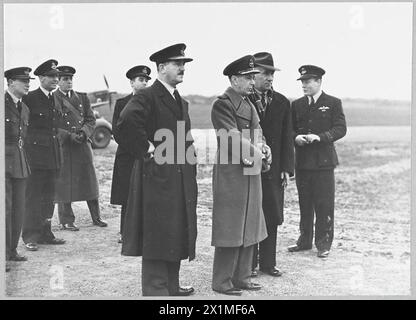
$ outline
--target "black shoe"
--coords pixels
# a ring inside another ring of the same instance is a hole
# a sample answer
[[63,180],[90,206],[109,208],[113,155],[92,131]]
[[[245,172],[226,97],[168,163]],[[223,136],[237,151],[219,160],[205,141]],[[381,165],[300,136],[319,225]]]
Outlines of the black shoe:
[[8,260],[13,261],[21,262],[23,261],[27,261],[27,257],[20,255],[17,253],[15,253],[10,256]]
[[179,287],[178,291],[174,294],[171,295],[173,296],[189,296],[194,293],[195,290],[194,289],[192,286],[185,286],[183,287]]
[[257,270],[254,269],[254,271],[253,269],[250,276],[253,278],[258,276],[258,274]]
[[122,237],[121,233],[119,236],[118,243],[123,243]]
[[28,251],[37,251],[38,249],[38,247],[36,243],[28,242],[30,243],[26,243],[25,246]]
[[272,267],[270,268],[260,269],[260,271],[264,273],[275,277],[279,277],[282,276],[283,273],[278,269],[276,267]]
[[96,225],[100,227],[107,227],[107,225],[108,225],[106,221],[105,221],[100,218],[96,218],[98,219],[93,220],[93,225]]
[[301,247],[295,244],[296,245],[289,246],[288,249],[289,252],[297,252],[302,251],[309,250],[312,248],[310,247]]
[[66,240],[58,238],[49,238],[51,239],[47,239],[39,241],[39,244],[58,245],[61,245],[66,243]]
[[227,295],[237,296],[241,296],[243,292],[241,289],[237,288],[231,288],[225,291],[221,291],[213,289],[216,292]]
[[329,255],[329,250],[318,250],[318,252],[317,256],[320,258],[327,258]]
[[250,282],[252,283],[249,283],[243,286],[239,286],[238,288],[243,290],[256,291],[260,290],[263,287],[259,284],[255,283]]
[[79,227],[78,227],[73,223],[68,223],[66,224],[61,224],[60,226],[60,230],[77,231],[79,231]]

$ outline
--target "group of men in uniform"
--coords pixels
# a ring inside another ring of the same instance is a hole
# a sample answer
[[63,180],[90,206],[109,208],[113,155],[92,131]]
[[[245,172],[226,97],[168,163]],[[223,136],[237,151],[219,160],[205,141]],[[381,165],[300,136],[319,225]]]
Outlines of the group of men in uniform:
[[7,89],[5,95],[5,108],[6,202],[6,260],[17,261],[27,261],[26,257],[17,253],[17,246],[21,233],[26,249],[30,251],[37,251],[40,244],[55,245],[65,244],[65,240],[56,238],[51,229],[51,222],[56,202],[58,206],[60,226],[62,230],[79,231],[78,227],[74,224],[75,218],[71,205],[72,202],[86,200],[91,214],[93,224],[104,227],[108,224],[100,218],[98,185],[89,138],[92,134],[95,126],[95,117],[91,109],[89,101],[85,93],[76,92],[72,88],[72,78],[76,71],[72,66],[58,66],[57,60],[51,59],[43,63],[35,69],[34,74],[39,77],[40,87],[33,91],[28,92],[29,88],[31,67],[20,67],[7,70],[4,75],[7,80]]
[[[257,268],[263,273],[279,278],[283,273],[276,267],[277,227],[283,223],[284,191],[291,176],[295,174],[300,206],[300,235],[297,243],[287,248],[291,252],[312,249],[315,214],[315,243],[320,258],[328,257],[334,233],[334,169],[338,162],[333,142],[346,135],[346,124],[340,100],[324,93],[321,88],[324,69],[310,64],[299,68],[304,96],[291,104],[287,98],[273,88],[274,72],[281,70],[275,66],[272,55],[265,51],[239,58],[225,67],[223,74],[229,78],[230,86],[213,103],[211,115],[212,124],[217,133],[217,153],[213,171],[212,244],[215,248],[213,267],[212,290],[223,294],[240,296],[244,290],[260,290],[261,286],[251,280],[258,275]],[[143,64],[132,68],[126,73],[133,90],[132,94],[117,100],[113,117],[113,133],[118,146],[114,166],[111,196],[111,203],[121,205],[120,239],[123,256],[142,256],[142,295],[147,296],[189,296],[195,291],[193,287],[179,285],[180,260],[195,258],[197,230],[197,168],[187,101],[178,93],[177,85],[183,82],[186,64],[194,60],[185,55],[186,44],[179,43],[155,52],[149,59],[156,64],[157,78],[150,87],[146,87],[152,70]],[[62,166],[57,149],[66,145],[58,143],[63,135],[69,145],[63,155],[63,168],[71,162],[71,168],[89,167],[66,160],[76,153],[73,148],[81,153],[94,125],[94,121],[85,95],[72,91],[72,76],[76,71],[70,67],[62,67],[59,87],[51,101],[48,95],[55,87],[42,81],[37,93],[46,109],[38,110],[35,102],[28,98],[20,111],[18,103],[28,90],[29,68],[21,71],[19,77],[7,75],[9,87],[6,100],[10,113],[21,122],[21,130],[6,128],[6,147],[13,151],[13,157],[20,157],[19,170],[14,168],[6,153],[7,210],[9,237],[8,253],[16,258],[16,236],[24,209],[14,199],[24,194],[25,177],[38,177],[27,186],[35,185],[37,190],[28,191],[29,199],[36,199],[39,204],[31,203],[31,212],[38,210],[36,221],[42,222],[42,242],[61,243],[50,231],[53,180],[65,184],[65,169],[57,172]],[[94,189],[86,199],[61,195],[53,200],[60,203],[60,215],[63,226],[68,229],[74,228],[71,201],[87,200],[94,222],[100,221],[99,212],[93,209],[98,200],[98,190]],[[23,148],[27,123],[35,134],[37,122],[43,123],[44,141],[34,134],[26,137],[31,148],[44,147],[47,155],[34,154],[30,148]],[[160,129],[167,130],[173,134],[173,149],[166,149],[166,140],[160,138]],[[81,179],[83,184],[96,180],[93,174],[82,176],[79,172],[71,179]],[[162,155],[172,151],[174,162],[165,162]],[[38,73],[49,79],[48,73],[57,68],[48,67]],[[52,125],[59,114],[66,126]],[[52,161],[46,168],[33,166],[32,163],[45,165]],[[183,124],[186,135],[181,134],[179,123]],[[184,162],[178,160],[184,152],[187,156]],[[39,162],[41,156],[48,158]],[[26,161],[25,149],[29,156]],[[42,113],[47,121],[42,121]]]
[[[212,244],[215,248],[212,285],[214,291],[228,295],[241,295],[244,290],[258,290],[262,287],[250,280],[258,275],[257,266],[262,273],[277,277],[283,274],[276,266],[277,227],[283,223],[284,191],[291,176],[296,175],[301,213],[299,241],[287,249],[292,252],[312,249],[313,219],[316,214],[315,244],[320,258],[327,258],[332,243],[334,220],[334,170],[337,160],[333,142],[343,137],[346,132],[346,124],[340,100],[322,92],[321,85],[324,69],[308,64],[298,69],[305,96],[291,104],[287,98],[273,89],[274,72],[279,70],[274,64],[272,55],[264,51],[232,61],[222,73],[229,78],[230,86],[213,104],[211,116],[212,123],[217,133],[218,149],[213,171]],[[186,44],[180,43],[165,48],[151,55],[149,60],[156,63],[157,78],[150,87],[146,87],[151,68],[143,65],[134,67],[126,73],[134,93],[117,101],[113,119],[114,137],[119,144],[114,167],[111,203],[122,205],[121,233],[122,255],[142,256],[142,293],[146,296],[186,296],[195,292],[193,287],[179,285],[180,262],[184,259],[194,260],[197,229],[196,208],[197,201],[196,164],[192,161],[168,163],[161,161],[159,149],[165,148],[165,140],[157,138],[159,129],[169,129],[173,134],[175,160],[178,153],[195,154],[187,103],[179,94],[177,87],[183,80],[185,64],[194,60],[185,55]],[[184,122],[187,135],[179,135],[178,122]],[[220,135],[225,132],[227,136],[225,140]],[[186,149],[180,149],[183,143]]]

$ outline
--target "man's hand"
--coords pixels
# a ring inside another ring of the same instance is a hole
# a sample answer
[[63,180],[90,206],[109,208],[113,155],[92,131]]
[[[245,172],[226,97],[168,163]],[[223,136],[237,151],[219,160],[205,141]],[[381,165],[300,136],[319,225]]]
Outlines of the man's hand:
[[272,163],[272,154],[271,149],[268,145],[264,144],[262,148],[262,152],[264,155],[266,160],[269,165]]
[[320,137],[318,135],[314,134],[310,134],[306,135],[306,141],[307,139],[308,143],[312,143],[316,141],[318,142],[320,141]]
[[298,135],[297,137],[296,135],[295,142],[298,146],[302,146],[308,143],[308,141],[306,137],[308,136],[305,135]]
[[148,152],[146,153],[148,153],[150,158],[153,158],[154,154],[155,148],[152,142],[148,141],[149,145]]
[[78,134],[74,132],[71,132],[69,136],[71,141],[72,142],[78,144],[80,144],[81,143],[78,137]]
[[75,138],[79,144],[83,143],[85,142],[87,138],[85,132],[81,131],[79,131],[76,136]]
[[283,188],[286,188],[288,183],[289,177],[289,173],[287,172],[281,172],[281,176],[282,184]]

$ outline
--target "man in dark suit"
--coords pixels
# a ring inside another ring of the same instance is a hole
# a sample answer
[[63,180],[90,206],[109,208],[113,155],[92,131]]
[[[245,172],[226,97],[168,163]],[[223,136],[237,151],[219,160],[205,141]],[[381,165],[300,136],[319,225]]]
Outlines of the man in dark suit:
[[277,277],[283,274],[276,266],[276,252],[277,232],[278,226],[282,224],[284,219],[283,211],[284,203],[284,190],[288,180],[294,173],[294,148],[292,134],[292,123],[290,109],[290,102],[285,96],[273,90],[274,71],[281,71],[274,66],[273,58],[271,54],[266,52],[255,53],[255,65],[261,72],[255,75],[254,93],[249,96],[250,99],[255,106],[260,119],[260,124],[267,144],[271,149],[272,157],[272,161],[270,170],[262,173],[262,184],[263,198],[262,203],[267,229],[268,237],[259,244],[259,249],[255,246],[252,269],[253,269],[252,276],[257,276],[256,268],[259,262],[261,272]]
[[6,205],[6,260],[15,261],[26,261],[27,257],[18,254],[17,249],[22,227],[25,208],[25,198],[26,182],[27,178],[30,174],[30,169],[27,161],[24,143],[27,131],[29,116],[29,109],[22,101],[22,97],[28,93],[30,79],[35,79],[30,77],[31,68],[25,67],[19,67],[5,71],[4,75],[7,81],[7,87],[5,95],[5,175]]
[[64,244],[66,240],[60,239],[55,237],[51,230],[51,221],[54,209],[54,204],[55,178],[61,166],[62,160],[62,152],[59,139],[60,133],[58,126],[62,112],[55,107],[52,91],[56,89],[58,82],[58,75],[59,71],[56,69],[58,62],[52,59],[41,64],[33,73],[40,78],[40,87],[36,90],[29,92],[24,100],[30,111],[29,118],[29,124],[26,141],[26,149],[30,167],[32,172],[27,182],[26,207],[22,236],[24,242],[27,249],[35,252],[38,248],[37,244],[51,244],[55,245]]
[[92,149],[90,143],[90,138],[94,131],[96,120],[92,110],[86,93],[77,92],[73,90],[73,77],[76,72],[75,68],[68,66],[59,66],[59,88],[53,94],[56,107],[62,111],[62,117],[60,123],[60,129],[66,134],[62,134],[63,163],[56,180],[55,195],[55,202],[58,203],[58,212],[61,230],[77,231],[80,229],[74,224],[75,218],[71,203],[77,201],[86,201],[89,209],[93,224],[102,227],[107,227],[107,222],[101,219],[99,203],[99,189],[93,161]]
[[[183,81],[184,64],[193,60],[185,56],[185,44],[177,44],[161,50],[151,55],[149,59],[157,64],[158,78],[149,88],[144,88],[134,95],[123,110],[117,123],[120,146],[131,153],[136,160],[133,168],[123,232],[122,254],[130,256],[142,256],[142,292],[144,296],[188,296],[194,292],[193,287],[180,287],[179,282],[180,261],[184,259],[194,260],[197,229],[196,216],[197,192],[195,151],[190,134],[190,121],[187,102],[181,98],[176,86]],[[162,141],[164,133],[168,140]]]
[[[113,172],[110,203],[112,204],[121,205],[120,228],[120,237],[118,242],[122,243],[122,232],[127,202],[127,198],[129,189],[131,172],[134,164],[134,157],[126,150],[119,146],[117,148]],[[126,76],[130,81],[130,84],[133,90],[131,94],[117,100],[114,109],[112,122],[113,126],[113,136],[116,142],[119,144],[119,139],[117,127],[116,125],[120,114],[131,97],[141,89],[147,86],[148,81],[151,79],[150,75],[151,71],[149,67],[142,65],[133,67],[127,71]]]
[[289,247],[289,251],[294,252],[312,249],[314,213],[316,214],[315,233],[315,244],[318,250],[318,257],[323,258],[328,257],[334,234],[334,206],[335,188],[334,169],[338,163],[338,157],[333,143],[346,135],[346,123],[340,99],[326,94],[321,90],[322,76],[326,73],[322,68],[311,65],[305,65],[298,68],[301,76],[298,80],[302,80],[302,86],[305,96],[292,102],[292,115],[296,152],[296,182],[299,196],[300,216],[300,236],[296,244]]

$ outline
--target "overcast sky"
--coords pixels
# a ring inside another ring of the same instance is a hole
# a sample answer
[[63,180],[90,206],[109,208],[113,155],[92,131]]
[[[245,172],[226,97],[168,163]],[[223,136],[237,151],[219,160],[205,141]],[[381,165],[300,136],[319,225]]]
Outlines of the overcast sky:
[[[302,96],[297,70],[301,64],[316,64],[328,71],[324,78],[324,90],[332,95],[355,98],[378,98],[411,100],[412,3],[190,3],[96,4],[4,4],[4,22],[5,68],[28,66],[34,68],[49,58],[56,58],[60,64],[74,66],[77,70],[74,84],[77,91],[87,91],[105,89],[103,74],[107,77],[111,89],[120,92],[130,92],[130,87],[124,72],[136,64],[147,64],[152,70],[152,78],[156,78],[155,65],[147,59],[154,52],[166,46],[180,42],[187,43],[186,55],[192,57],[194,61],[186,65],[184,82],[178,88],[182,95],[191,94],[214,95],[221,94],[229,84],[222,71],[228,63],[244,55],[264,51],[271,52],[278,67],[283,69],[275,75],[275,89],[290,97]],[[32,88],[38,87],[38,80],[33,80]]]

